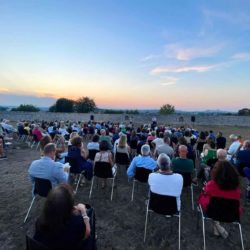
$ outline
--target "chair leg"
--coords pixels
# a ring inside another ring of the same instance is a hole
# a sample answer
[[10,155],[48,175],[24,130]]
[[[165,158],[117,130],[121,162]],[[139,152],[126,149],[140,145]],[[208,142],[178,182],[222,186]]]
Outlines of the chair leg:
[[40,141],[37,143],[36,149],[37,151],[40,145]]
[[113,192],[114,186],[115,176],[112,181],[112,185],[111,196],[111,202],[113,197]]
[[25,223],[27,219],[31,209],[35,200],[36,196],[34,196],[32,200],[29,208],[27,212],[26,216],[24,220],[24,224]]
[[203,234],[203,238],[204,248],[203,246],[204,250],[206,250],[205,236],[205,220],[204,222],[205,218],[204,220],[203,216],[202,214],[202,226]]
[[134,193],[135,181],[133,179],[133,183],[132,192],[131,201],[133,201],[134,197]]
[[179,250],[180,250],[181,234],[181,214],[179,211]]
[[79,176],[76,187],[75,191],[74,191],[76,195],[80,182],[81,178],[81,176],[83,175],[79,174]]
[[194,210],[194,204],[193,191],[193,187],[192,183],[190,187],[191,191],[191,198],[192,206],[192,210]]
[[96,177],[93,176],[91,184],[90,194],[89,195],[89,200],[91,198],[92,190],[93,189],[94,179]]
[[145,223],[144,236],[144,244],[146,240],[147,223],[148,221],[148,206],[147,204],[146,216]]
[[244,246],[242,232],[241,225],[242,224],[238,223],[239,227],[240,235],[241,240],[242,250],[244,250]]

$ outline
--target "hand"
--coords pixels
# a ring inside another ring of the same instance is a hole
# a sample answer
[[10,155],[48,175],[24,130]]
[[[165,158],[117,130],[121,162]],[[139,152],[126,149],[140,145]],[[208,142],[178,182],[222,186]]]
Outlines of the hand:
[[76,206],[75,207],[76,209],[80,211],[81,211],[82,214],[86,214],[86,206],[83,204],[80,203]]

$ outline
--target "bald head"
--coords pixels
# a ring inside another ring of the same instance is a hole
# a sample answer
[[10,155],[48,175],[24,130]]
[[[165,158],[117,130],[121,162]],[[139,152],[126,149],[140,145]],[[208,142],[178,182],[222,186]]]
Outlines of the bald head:
[[180,145],[178,149],[180,159],[181,158],[187,158],[187,155],[188,151],[187,146],[183,145]]
[[226,160],[227,155],[227,151],[223,149],[218,149],[217,152],[217,159],[220,161]]

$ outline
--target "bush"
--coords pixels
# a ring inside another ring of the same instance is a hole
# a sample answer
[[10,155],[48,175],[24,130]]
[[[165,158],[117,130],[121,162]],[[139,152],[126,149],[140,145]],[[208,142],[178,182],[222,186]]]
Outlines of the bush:
[[33,112],[37,112],[41,110],[33,105],[29,104],[22,104],[16,108],[12,108],[11,111],[18,111]]
[[160,109],[159,113],[165,115],[171,114],[175,113],[175,107],[169,104],[164,104]]

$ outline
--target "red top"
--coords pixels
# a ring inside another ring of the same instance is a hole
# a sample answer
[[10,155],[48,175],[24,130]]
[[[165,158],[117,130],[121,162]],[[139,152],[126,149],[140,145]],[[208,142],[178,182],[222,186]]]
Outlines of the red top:
[[35,128],[32,132],[32,134],[36,135],[38,141],[40,141],[43,137],[43,136],[40,130]]
[[[204,193],[201,193],[198,200],[198,203],[201,205],[202,209],[206,211],[206,209],[209,203],[211,197],[219,197],[227,199],[231,199],[240,200],[240,196],[241,196],[240,192],[240,187],[237,188],[233,190],[222,190],[214,180],[210,180],[204,188]],[[242,209],[240,209],[240,212],[242,212]]]

